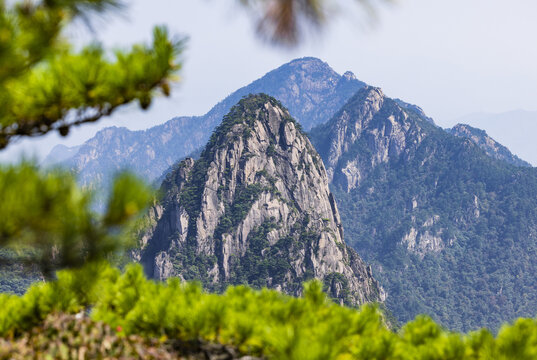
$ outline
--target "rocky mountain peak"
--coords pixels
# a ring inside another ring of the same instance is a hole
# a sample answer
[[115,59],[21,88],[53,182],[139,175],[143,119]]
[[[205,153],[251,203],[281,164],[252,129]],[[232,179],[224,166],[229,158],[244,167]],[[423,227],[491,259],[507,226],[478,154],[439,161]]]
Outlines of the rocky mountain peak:
[[282,67],[297,67],[306,68],[308,67],[323,68],[328,71],[333,71],[327,63],[318,58],[312,57],[301,57],[303,58],[298,58],[293,60],[288,63],[283,65]]
[[379,101],[385,97],[385,96],[381,88],[372,86],[365,86],[364,88],[357,92],[357,94],[352,98],[356,97],[361,96],[366,98],[367,100],[372,101]]
[[451,134],[458,137],[469,139],[481,148],[488,155],[499,160],[501,160],[516,166],[531,167],[531,165],[510,152],[508,148],[499,143],[489,136],[485,131],[466,124],[456,124],[453,128],[446,130]]
[[354,73],[350,71],[346,71],[342,76],[342,78],[348,81],[357,80],[357,79]]
[[309,57],[294,60],[270,71],[259,79],[237,90],[224,99],[202,116],[176,117],[165,123],[143,131],[131,131],[120,128],[109,128],[86,142],[79,150],[68,153],[68,149],[64,149],[65,166],[74,168],[82,185],[98,183],[107,187],[112,175],[118,170],[127,168],[150,182],[158,178],[179,160],[204,146],[213,131],[221,122],[224,115],[247,94],[265,93],[275,97],[284,104],[292,116],[307,130],[330,119],[364,83],[356,79],[341,76],[326,63],[316,58]]
[[356,253],[345,244],[339,215],[335,201],[328,188],[328,179],[321,159],[299,126],[278,101],[266,95],[249,95],[234,106],[214,132],[198,161],[184,160],[163,182],[164,200],[152,209],[152,227],[142,238],[142,248],[139,257],[149,275],[161,279],[174,275],[200,280],[209,288],[220,289],[226,285],[246,283],[258,287],[266,286],[297,295],[301,293],[301,282],[311,278],[317,278],[323,281],[332,297],[349,304],[358,304],[368,301],[382,301],[385,296],[382,289],[372,277],[371,272]]
[[421,128],[425,119],[421,119],[415,112],[408,112],[395,101],[385,96],[380,88],[367,86],[358,91],[336,115],[326,124],[312,130],[310,135],[325,162],[329,179],[348,191],[358,186],[360,182],[368,172],[378,164],[385,163],[404,154],[408,142],[419,143]]
[[[346,239],[377,271],[377,275],[390,294],[386,301],[388,307],[401,320],[406,321],[421,313],[431,313],[445,325],[469,331],[485,321],[490,328],[497,328],[503,319],[529,314],[534,305],[524,308],[517,306],[521,287],[528,305],[537,303],[537,292],[533,286],[532,270],[512,274],[512,264],[535,257],[527,252],[535,244],[536,225],[534,221],[536,210],[537,175],[534,168],[516,167],[506,163],[511,155],[483,131],[462,124],[447,132],[435,125],[417,108],[383,95],[379,89],[367,87],[357,92],[327,124],[312,130],[310,136],[325,162],[346,231]],[[503,275],[486,283],[489,288],[477,286],[474,279],[489,279],[491,267]],[[500,289],[508,289],[514,282],[518,285],[498,302],[496,296]],[[523,219],[513,226],[512,219]],[[439,295],[447,286],[450,290]],[[530,268],[531,261],[523,261]]]

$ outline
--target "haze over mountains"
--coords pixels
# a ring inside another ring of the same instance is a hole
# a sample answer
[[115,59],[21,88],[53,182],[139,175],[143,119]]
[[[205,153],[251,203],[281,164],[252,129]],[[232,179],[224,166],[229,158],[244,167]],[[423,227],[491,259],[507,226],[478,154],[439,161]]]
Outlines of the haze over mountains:
[[[138,256],[152,277],[165,278],[173,274],[203,281],[211,289],[219,284],[238,283],[275,286],[296,294],[296,283],[306,278],[298,269],[305,269],[325,279],[329,272],[316,272],[311,256],[296,248],[292,241],[279,249],[283,237],[308,234],[292,225],[309,224],[312,219],[298,219],[282,224],[287,234],[270,238],[272,217],[252,209],[270,209],[281,216],[295,199],[291,195],[278,200],[276,194],[294,194],[294,186],[307,183],[305,167],[319,166],[310,162],[298,162],[295,169],[282,170],[289,159],[282,157],[288,146],[278,140],[273,149],[261,147],[252,156],[261,162],[279,164],[269,171],[246,169],[239,138],[232,140],[224,126],[213,135],[221,148],[212,139],[198,161],[188,160],[174,166],[178,160],[204,145],[229,109],[249,93],[266,92],[282,103],[277,112],[285,113],[284,107],[307,130],[326,167],[327,175],[316,176],[320,183],[328,181],[340,212],[346,241],[366,262],[373,265],[373,276],[387,292],[386,305],[401,322],[421,313],[429,314],[451,329],[468,330],[484,326],[496,329],[500,323],[521,316],[533,316],[537,303],[537,287],[532,279],[537,267],[533,259],[537,258],[537,171],[483,131],[464,124],[445,130],[439,127],[417,106],[386,97],[380,89],[365,85],[348,72],[340,76],[319,59],[305,58],[288,63],[232,94],[201,117],[176,117],[165,124],[137,133],[123,128],[106,128],[83,145],[66,163],[78,171],[83,184],[103,184],[117,170],[126,167],[150,181],[161,177],[164,171],[171,169],[163,185],[167,197],[151,212],[150,223],[154,228],[142,238],[142,249]],[[276,267],[270,257],[274,252],[288,263],[297,258],[302,266],[272,272]],[[337,210],[315,216],[328,220],[326,232],[338,232]],[[255,130],[272,134],[258,144],[270,143],[269,139],[286,137],[263,126]],[[339,248],[337,257],[345,263],[353,253]],[[340,297],[343,278],[331,276],[342,281],[335,286],[334,297],[352,303]],[[372,274],[361,264],[354,273],[366,278]],[[280,179],[278,191],[262,191],[272,186],[271,178]],[[240,256],[232,262],[227,256],[236,250]],[[331,195],[322,195],[319,203],[326,204]],[[325,230],[316,226],[315,233],[322,237]],[[300,213],[305,203],[293,202]],[[260,216],[245,220],[252,211]],[[246,196],[238,203],[235,198],[237,194]],[[268,245],[259,239],[274,239]],[[205,198],[212,191],[219,196]],[[346,271],[347,284],[352,276]],[[227,189],[231,185],[238,193]]]

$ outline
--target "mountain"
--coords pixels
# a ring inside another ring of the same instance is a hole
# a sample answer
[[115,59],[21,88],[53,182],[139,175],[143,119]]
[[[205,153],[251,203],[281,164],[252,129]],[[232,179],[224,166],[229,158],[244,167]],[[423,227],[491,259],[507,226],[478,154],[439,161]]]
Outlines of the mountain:
[[43,161],[42,164],[44,166],[50,166],[67,161],[73,157],[78,153],[80,146],[67,147],[67,146],[60,144],[55,146]]
[[111,175],[124,168],[128,168],[149,181],[153,181],[177,161],[204,145],[225,114],[244,96],[255,93],[266,93],[277,98],[288,108],[292,116],[300,122],[305,129],[326,122],[357,90],[365,85],[350,72],[340,75],[318,58],[303,58],[294,60],[268,73],[263,77],[236,91],[212,108],[207,114],[200,116],[174,118],[163,124],[143,131],[131,131],[125,128],[111,127],[103,129],[92,138],[83,144],[76,154],[63,163],[75,169],[82,184],[87,185],[97,182],[106,182]]
[[537,166],[537,148],[535,138],[537,131],[537,111],[515,110],[501,113],[478,113],[467,115],[458,119],[457,122],[467,124],[478,128],[485,129],[489,135],[510,149],[513,153],[532,164]]
[[429,314],[448,328],[467,331],[483,326],[497,330],[501,323],[522,316],[534,317],[537,306],[537,287],[534,277],[537,267],[537,171],[533,168],[516,166],[491,157],[471,139],[451,135],[415,112],[405,109],[374,87],[362,88],[328,123],[311,130],[310,138],[323,159],[340,212],[347,240],[374,269],[375,275],[387,292],[386,305],[400,321],[407,321],[421,313]]
[[322,280],[329,295],[343,303],[355,305],[371,301],[383,301],[385,294],[357,253],[345,244],[337,206],[328,188],[328,179],[321,159],[298,124],[278,101],[266,95],[249,95],[233,107],[213,134],[198,160],[188,158],[179,163],[162,184],[163,199],[151,209],[148,221],[149,227],[141,237],[141,250],[135,255],[143,265],[148,276],[159,279],[177,275],[187,280],[200,280],[210,290],[221,290],[230,284],[246,284],[256,287],[271,287],[298,296],[302,290],[302,282],[315,277]]
[[126,168],[148,181],[152,181],[181,157],[197,147],[200,141],[200,134],[196,133],[193,122],[200,118],[180,117],[144,131],[132,131],[122,127],[110,127],[100,130],[95,136],[84,143],[73,157],[65,161],[65,165],[75,170],[82,185],[98,187],[107,185],[110,177],[119,171]]
[[416,105],[407,103],[397,98],[398,99],[393,99],[398,105],[404,109],[414,112],[422,118],[425,119],[433,124],[434,124],[434,120],[426,115],[422,108]]
[[531,167],[531,164],[521,159],[517,156],[513,154],[504,146],[500,144],[493,139],[483,130],[475,128],[465,124],[459,124],[448,130],[448,132],[455,136],[468,138],[474,142],[490,156],[507,162],[517,166],[524,166]]

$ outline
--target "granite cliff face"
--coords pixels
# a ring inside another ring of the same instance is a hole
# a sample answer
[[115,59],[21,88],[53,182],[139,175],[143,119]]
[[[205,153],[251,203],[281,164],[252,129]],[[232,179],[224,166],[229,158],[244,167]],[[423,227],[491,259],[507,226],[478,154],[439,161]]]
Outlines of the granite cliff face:
[[376,277],[387,290],[386,305],[400,321],[407,321],[422,313],[429,314],[448,328],[467,331],[485,326],[496,330],[501,323],[519,317],[532,316],[537,305],[537,289],[533,275],[537,269],[537,169],[524,166],[515,166],[503,148],[479,131],[460,126],[452,134],[432,124],[426,116],[383,95],[379,88],[365,87],[357,92],[329,122],[312,130],[310,136],[324,161],[346,233],[346,239],[374,269]]
[[313,129],[310,135],[325,162],[329,179],[333,183],[339,185],[348,192],[360,185],[361,181],[379,164],[386,164],[400,158],[407,158],[412,155],[420,144],[426,130],[435,127],[429,118],[420,118],[417,112],[404,110],[396,101],[386,97],[379,88],[368,86],[357,92],[339,112],[327,123]]
[[454,136],[467,138],[471,140],[475,143],[491,157],[501,160],[516,166],[520,166],[531,167],[531,164],[521,159],[517,156],[511,153],[508,148],[499,143],[489,136],[485,131],[466,124],[458,124],[447,131]]
[[176,166],[163,183],[164,199],[150,211],[152,226],[142,238],[139,259],[150,276],[161,280],[173,275],[200,280],[209,288],[220,289],[229,284],[247,284],[259,287],[266,286],[296,295],[301,294],[301,282],[311,278],[317,278],[323,281],[329,294],[340,301],[349,304],[359,304],[369,301],[384,301],[385,294],[357,253],[346,245],[343,239],[343,230],[335,201],[328,188],[328,179],[321,159],[299,126],[278,101],[266,95],[253,95],[243,99],[233,108],[213,134],[198,160],[186,159]]

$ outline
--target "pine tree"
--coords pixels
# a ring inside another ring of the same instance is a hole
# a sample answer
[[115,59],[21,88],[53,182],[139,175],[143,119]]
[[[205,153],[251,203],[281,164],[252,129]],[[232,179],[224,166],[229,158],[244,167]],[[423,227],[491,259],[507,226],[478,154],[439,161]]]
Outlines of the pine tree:
[[[157,92],[169,95],[171,82],[181,67],[178,58],[183,50],[184,40],[171,40],[165,27],[155,27],[151,45],[135,45],[129,50],[110,53],[97,44],[91,44],[76,52],[63,34],[66,27],[77,19],[89,20],[92,15],[107,13],[122,6],[118,0],[49,0],[8,2],[0,0],[0,150],[19,138],[40,136],[55,130],[65,137],[71,127],[95,121],[112,113],[122,105],[137,101],[142,109],[147,109]],[[100,215],[92,211],[93,192],[78,187],[74,175],[62,170],[42,171],[34,164],[25,162],[18,165],[0,166],[0,245],[17,250],[8,252],[8,260],[38,263],[46,274],[57,268],[72,267],[105,257],[124,247],[129,227],[151,199],[149,188],[130,174],[122,174],[115,179],[105,213]]]

